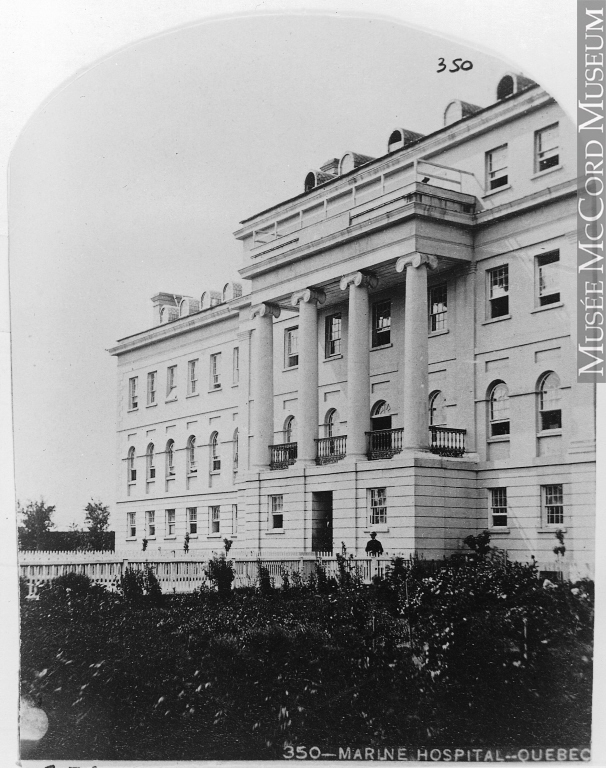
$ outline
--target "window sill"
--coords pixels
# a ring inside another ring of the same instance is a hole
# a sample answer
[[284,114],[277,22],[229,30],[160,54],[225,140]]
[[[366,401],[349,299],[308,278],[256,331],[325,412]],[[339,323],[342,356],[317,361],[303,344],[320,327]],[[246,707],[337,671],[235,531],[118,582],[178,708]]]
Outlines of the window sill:
[[139,410],[137,405],[137,407],[132,408],[128,408],[127,411],[129,413]]
[[150,408],[155,407],[159,404],[156,402],[152,403],[148,403],[146,406],[146,408]]
[[537,438],[541,438],[553,436],[558,436],[563,434],[562,428],[556,428],[551,430],[543,430],[537,434]]
[[155,541],[156,539],[156,535],[152,536],[151,535],[147,537],[148,542],[149,541]]
[[511,319],[511,314],[506,314],[508,315],[503,315],[495,318],[491,318],[486,320],[481,323],[483,325],[495,323],[502,321]]
[[186,398],[190,398],[197,397],[201,394],[198,392],[194,393],[191,393],[187,395],[186,394]]
[[207,538],[210,539],[217,539],[221,538],[221,534],[220,532],[218,533],[212,533],[207,535]]
[[564,306],[564,304],[561,300],[553,303],[538,307],[534,309],[529,313],[533,314],[543,312],[551,309],[558,308]]
[[216,476],[221,474],[221,470],[213,470],[208,473],[212,476]]
[[166,398],[165,403],[169,403],[177,401],[178,398],[176,396],[171,398]]
[[487,443],[489,443],[510,442],[510,435],[501,435],[497,436],[494,436],[487,438]]
[[385,344],[371,347],[370,351],[377,351],[390,348],[393,347],[393,343],[389,343]]
[[172,535],[168,535],[164,537],[164,540],[176,540],[176,534]]
[[137,539],[136,535],[135,537],[126,537],[126,541],[136,541]]
[[273,529],[271,530],[265,531],[265,535],[278,535],[283,534],[285,533],[285,529]]
[[540,178],[550,173],[558,171],[563,168],[563,164],[559,164],[534,174],[530,177],[532,181],[533,180]]
[[232,388],[236,388],[239,387],[239,382],[237,383],[235,383],[231,385]]
[[505,526],[497,526],[495,527],[489,527],[489,532],[491,535],[496,534],[508,534],[511,532],[509,527]]
[[222,391],[222,386],[218,386],[218,387],[209,388],[208,393],[210,393]]
[[563,533],[567,533],[567,528],[562,525],[554,524],[549,526],[545,526],[537,529],[537,533],[550,534],[555,534],[555,532],[559,530]]
[[[197,477],[197,471],[194,471],[187,474],[187,478],[193,478]],[[174,479],[174,476],[173,476],[169,479]]]
[[433,331],[428,333],[428,338],[436,337],[437,336],[441,336],[449,333],[449,329],[442,329],[444,330]]
[[327,363],[336,360],[341,359],[343,358],[343,354],[339,353],[341,354],[330,355],[332,356],[326,357],[324,358],[323,362]]
[[198,538],[198,534],[189,533],[189,539],[196,539]]
[[299,366],[297,365],[293,365],[295,366],[286,366],[282,369],[284,373],[285,372],[295,370],[297,370]]
[[377,525],[373,526],[370,526],[364,529],[364,533],[369,534],[372,532],[381,533],[389,533],[390,528],[386,525]]
[[482,199],[489,197],[503,191],[508,190],[512,188],[511,184],[507,184],[502,186],[500,186],[494,189],[490,190],[483,195],[482,194]]

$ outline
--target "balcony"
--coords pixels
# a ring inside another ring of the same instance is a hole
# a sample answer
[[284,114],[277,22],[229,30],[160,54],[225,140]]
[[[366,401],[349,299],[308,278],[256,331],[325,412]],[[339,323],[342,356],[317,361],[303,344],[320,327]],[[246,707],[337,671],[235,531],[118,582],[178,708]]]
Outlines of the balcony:
[[294,464],[297,458],[297,442],[291,442],[269,446],[270,452],[270,469],[274,470],[279,469],[285,469]]
[[346,456],[346,445],[347,435],[338,436],[316,439],[317,452],[316,453],[316,464],[321,465],[335,463],[342,459]]
[[391,458],[396,454],[402,451],[403,436],[404,428],[397,428],[386,430],[377,430],[366,433],[368,441],[367,455],[369,460],[373,460]]
[[466,430],[435,426],[430,426],[430,451],[438,455],[446,457],[461,457],[465,452],[465,440]]

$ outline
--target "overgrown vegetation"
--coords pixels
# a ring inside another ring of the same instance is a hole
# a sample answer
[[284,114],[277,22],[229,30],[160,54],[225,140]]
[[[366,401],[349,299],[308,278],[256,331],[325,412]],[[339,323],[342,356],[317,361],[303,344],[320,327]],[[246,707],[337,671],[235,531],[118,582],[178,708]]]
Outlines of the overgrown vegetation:
[[470,746],[577,745],[590,743],[593,594],[591,582],[551,584],[537,578],[536,566],[478,556],[435,564],[394,560],[385,579],[369,587],[361,587],[345,551],[335,580],[319,567],[309,579],[284,572],[278,585],[261,572],[258,586],[232,590],[233,568],[225,557],[213,559],[207,570],[217,589],[153,599],[152,572],[126,574],[116,595],[70,575],[52,582],[38,601],[25,601],[22,611],[22,690],[47,712],[52,726],[31,758],[60,759],[268,759],[282,757],[284,745],[315,744],[326,750],[340,744],[369,746],[466,744]]

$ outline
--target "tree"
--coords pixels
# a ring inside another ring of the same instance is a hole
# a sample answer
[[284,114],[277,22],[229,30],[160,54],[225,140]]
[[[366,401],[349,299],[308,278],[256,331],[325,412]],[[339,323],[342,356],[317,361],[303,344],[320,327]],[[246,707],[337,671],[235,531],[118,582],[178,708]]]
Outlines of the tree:
[[17,511],[22,519],[22,525],[19,529],[19,540],[20,546],[24,549],[40,549],[44,548],[44,537],[54,526],[52,520],[52,516],[55,511],[55,506],[50,506],[45,503],[43,497],[38,501],[30,501],[24,508],[19,501],[17,507]]
[[92,534],[102,534],[107,530],[109,523],[109,505],[104,505],[99,501],[95,502],[92,500],[85,506],[85,522],[88,527],[88,531]]
[[100,501],[96,501],[91,500],[85,507],[85,522],[88,528],[88,535],[87,548],[94,550],[100,550],[104,548],[104,541],[109,522],[109,506],[104,504]]

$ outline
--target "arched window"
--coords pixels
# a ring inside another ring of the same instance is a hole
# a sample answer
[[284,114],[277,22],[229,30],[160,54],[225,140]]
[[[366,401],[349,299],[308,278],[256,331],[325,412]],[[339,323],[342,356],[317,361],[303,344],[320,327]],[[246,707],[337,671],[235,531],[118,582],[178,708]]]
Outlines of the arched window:
[[294,416],[290,416],[285,420],[283,434],[284,443],[291,443],[296,441],[296,425]]
[[221,467],[221,461],[219,449],[219,437],[218,432],[213,432],[210,439],[210,466],[211,472],[216,472],[220,471]]
[[325,437],[329,438],[338,435],[338,413],[336,409],[330,409],[327,413],[325,417],[324,426]]
[[189,437],[187,444],[187,470],[188,474],[194,474],[197,472],[196,455],[196,439],[193,435]]
[[504,382],[498,382],[491,388],[489,399],[489,423],[490,427],[489,432],[490,437],[502,436],[510,434],[510,422],[509,401],[508,388]]
[[435,391],[430,395],[429,402],[429,422],[430,426],[446,426],[446,420],[444,407],[445,403],[445,399],[441,391]]
[[560,382],[558,377],[554,372],[549,372],[541,377],[539,384],[538,406],[539,410],[539,431],[545,431],[549,430],[560,429],[562,425],[561,414],[561,397]]
[[228,301],[228,292],[230,287],[230,283],[226,283],[223,288],[222,293],[222,302],[224,303]]
[[166,463],[166,477],[170,479],[175,476],[174,457],[174,440],[171,439],[167,442],[165,451]]
[[238,472],[239,451],[239,433],[238,428],[236,428],[233,435],[233,443],[232,448],[233,452],[232,457],[233,467],[233,471]]
[[391,429],[392,425],[391,407],[385,400],[379,400],[373,407],[371,411],[371,425],[372,431],[385,430]]
[[155,466],[154,445],[155,444],[151,443],[147,446],[146,455],[147,481],[151,481],[155,480]]
[[129,483],[136,482],[135,453],[135,447],[133,446],[128,450],[127,469],[127,478]]

